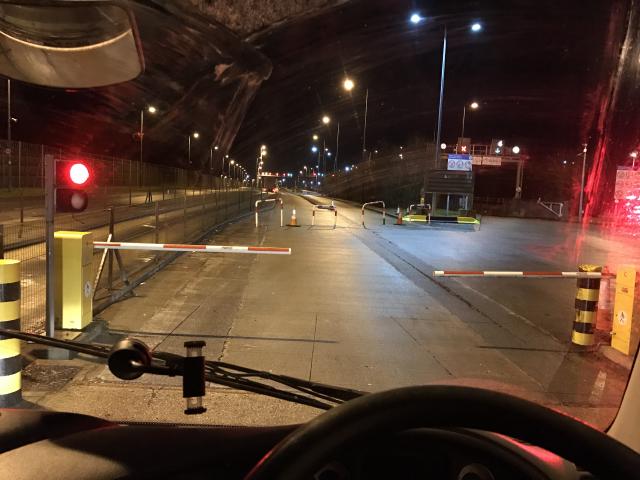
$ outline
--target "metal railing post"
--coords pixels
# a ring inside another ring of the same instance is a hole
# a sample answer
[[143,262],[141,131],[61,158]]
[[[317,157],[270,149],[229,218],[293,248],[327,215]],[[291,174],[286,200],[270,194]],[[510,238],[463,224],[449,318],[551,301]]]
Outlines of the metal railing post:
[[183,240],[186,241],[187,239],[187,204],[186,189],[185,191],[185,195],[183,198]]
[[159,216],[159,202],[156,201],[155,204],[154,212],[155,220],[155,232],[154,237],[155,243],[159,243],[159,231],[160,227]]
[[[108,271],[107,284],[108,282],[107,288],[110,292],[113,288],[113,254],[110,250],[109,253]],[[109,207],[109,236],[113,241],[114,237],[114,230],[115,222],[114,207]]]
[[202,194],[202,189],[201,191],[202,205],[201,224],[201,229],[204,233],[205,229],[205,195]]

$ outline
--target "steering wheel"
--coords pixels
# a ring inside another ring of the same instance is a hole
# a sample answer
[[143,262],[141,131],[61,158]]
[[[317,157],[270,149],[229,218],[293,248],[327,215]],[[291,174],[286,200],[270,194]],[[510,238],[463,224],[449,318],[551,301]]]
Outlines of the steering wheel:
[[354,399],[324,413],[293,432],[266,454],[247,476],[246,480],[280,479],[287,480],[310,478],[324,465],[328,463],[341,451],[360,442],[395,434],[408,429],[423,428],[472,428],[503,434],[539,446],[559,455],[602,478],[635,478],[640,470],[640,455],[614,439],[575,419],[531,402],[502,393],[469,387],[432,385],[401,388],[367,395]]

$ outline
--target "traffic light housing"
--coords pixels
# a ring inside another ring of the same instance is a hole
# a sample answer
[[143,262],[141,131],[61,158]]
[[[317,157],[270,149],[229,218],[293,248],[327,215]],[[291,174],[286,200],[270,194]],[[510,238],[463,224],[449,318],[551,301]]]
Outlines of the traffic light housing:
[[55,186],[56,198],[56,212],[64,212],[79,213],[85,210],[88,205],[88,195],[85,189],[90,183],[91,177],[91,172],[88,166],[83,161],[64,161],[58,160],[56,163],[56,182]]
[[459,137],[457,142],[456,149],[456,153],[465,154],[471,154],[471,139],[467,137]]
[[490,148],[490,155],[500,155],[504,153],[504,141],[501,139],[492,139],[492,140]]

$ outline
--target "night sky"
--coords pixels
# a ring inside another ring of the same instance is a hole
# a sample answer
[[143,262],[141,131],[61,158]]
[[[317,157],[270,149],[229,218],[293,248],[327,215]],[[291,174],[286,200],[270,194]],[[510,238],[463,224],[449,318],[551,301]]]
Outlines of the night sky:
[[[447,60],[442,141],[454,143],[461,129],[462,105],[476,99],[481,108],[468,114],[465,130],[475,143],[487,143],[493,138],[502,138],[545,163],[567,151],[580,150],[590,106],[588,101],[603,74],[600,63],[611,13],[608,1],[509,1],[425,2],[368,0],[351,2],[337,10],[280,28],[257,42],[262,52],[273,61],[273,74],[258,93],[232,149],[232,155],[249,164],[263,142],[269,147],[269,170],[296,169],[311,162],[311,134],[326,135],[328,148],[335,151],[337,121],[340,121],[340,164],[356,162],[362,147],[365,89],[369,89],[367,150],[390,148],[426,140],[432,141],[435,135],[443,29],[447,25],[449,42]],[[356,87],[349,95],[340,87],[346,75],[354,80]],[[419,12],[425,19],[418,26],[409,23],[411,12]],[[468,27],[475,21],[481,22],[484,30],[474,34]],[[328,114],[333,120],[328,129],[321,125],[321,115]]]
[[[198,130],[201,138],[192,144],[192,169],[207,166],[211,147],[222,137],[230,155],[252,172],[261,143],[268,146],[267,170],[294,171],[312,162],[311,137],[316,132],[335,155],[337,126],[340,121],[339,166],[355,163],[361,158],[365,92],[369,88],[367,150],[383,152],[435,139],[443,31],[448,28],[448,44],[442,141],[453,145],[460,131],[463,104],[476,100],[481,108],[468,113],[465,132],[476,143],[487,143],[495,137],[520,146],[540,172],[574,159],[586,137],[594,143],[593,126],[601,122],[618,62],[628,3],[624,0],[461,1],[353,0],[338,8],[281,23],[252,38],[253,44],[265,57],[228,40],[230,33],[202,19],[180,18],[178,2],[171,12],[136,2],[136,14],[147,66],[145,73],[133,82],[101,89],[71,92],[40,88],[14,82],[13,114],[19,120],[12,130],[14,139],[127,158],[139,159],[138,129],[140,109],[153,103],[161,112],[145,123],[145,161],[187,167],[187,136]],[[610,140],[615,132],[619,150],[599,149],[599,155],[614,165],[639,141],[634,137],[640,112],[636,88],[637,62],[630,62],[620,78],[627,83],[616,107],[621,121],[608,129]],[[236,88],[249,71],[269,72],[268,57],[273,67],[270,78],[260,86],[234,141],[232,136],[243,115],[233,115],[234,126],[225,113],[232,103],[246,105],[254,93],[246,89],[238,102]],[[227,81],[216,78],[216,67],[232,63]],[[342,80],[348,75],[357,85],[350,94],[342,89]],[[409,17],[416,11],[425,19],[417,25],[410,24]],[[474,22],[482,22],[482,32],[472,33],[469,27]],[[333,119],[327,128],[320,123],[324,113]],[[618,125],[622,125],[626,136],[622,142]],[[550,182],[540,174],[541,188]],[[221,54],[218,45],[224,45],[228,53]]]

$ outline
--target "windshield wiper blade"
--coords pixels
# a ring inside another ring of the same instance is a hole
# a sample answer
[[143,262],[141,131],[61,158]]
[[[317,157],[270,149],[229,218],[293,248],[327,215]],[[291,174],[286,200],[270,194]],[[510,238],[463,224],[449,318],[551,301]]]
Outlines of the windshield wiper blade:
[[[259,370],[219,361],[205,361],[204,380],[220,385],[273,397],[321,409],[327,410],[341,403],[365,394],[364,392],[338,387]],[[70,350],[100,358],[109,359],[113,351],[112,347],[59,339],[7,329],[0,328],[0,336],[15,338],[48,346]],[[171,376],[183,376],[184,356],[167,352],[149,351],[151,361],[146,365],[131,362],[131,368],[140,370],[139,374],[146,373]],[[285,390],[263,382],[252,380],[252,377],[286,386],[297,391]]]
[[258,370],[218,361],[205,361],[206,365],[212,368],[235,370],[244,378],[250,377],[254,377],[272,381],[309,393],[320,395],[327,400],[339,401],[348,401],[364,395],[366,392],[334,386],[302,379],[295,377]]
[[36,343],[43,345],[74,351],[102,358],[108,358],[111,348],[104,346],[58,339],[54,338],[7,329],[0,328],[0,336],[8,337]]

